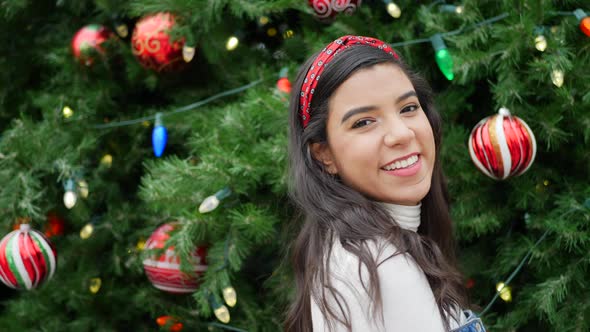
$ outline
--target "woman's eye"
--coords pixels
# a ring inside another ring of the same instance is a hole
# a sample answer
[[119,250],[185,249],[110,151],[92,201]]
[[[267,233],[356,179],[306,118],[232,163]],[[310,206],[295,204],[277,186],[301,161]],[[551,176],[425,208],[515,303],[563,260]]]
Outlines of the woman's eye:
[[401,113],[413,112],[414,111],[418,110],[420,106],[418,105],[410,105],[408,106],[403,109],[402,109]]
[[363,127],[372,123],[372,120],[368,119],[361,119],[353,124],[352,128],[358,128]]

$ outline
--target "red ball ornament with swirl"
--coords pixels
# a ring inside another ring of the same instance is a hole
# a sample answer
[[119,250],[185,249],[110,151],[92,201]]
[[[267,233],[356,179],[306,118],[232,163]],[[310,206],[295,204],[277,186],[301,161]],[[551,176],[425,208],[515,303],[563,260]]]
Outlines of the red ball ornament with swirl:
[[483,119],[472,130],[468,143],[470,155],[473,162],[481,172],[490,177],[497,180],[501,180],[520,175],[527,171],[532,164],[536,154],[536,142],[534,134],[526,123],[521,119],[510,114],[509,110],[505,108],[501,108],[497,114]]
[[348,15],[352,15],[361,4],[362,0],[309,0],[308,2],[314,11],[316,15],[320,20],[330,20],[334,18],[337,14],[343,13]]
[[53,246],[41,232],[31,229],[29,224],[21,224],[18,230],[13,231],[4,237],[0,242],[0,281],[9,287],[15,289],[34,289],[53,276],[57,265],[57,254]]
[[194,250],[191,263],[192,269],[190,274],[184,273],[180,268],[180,257],[174,252],[174,246],[165,247],[165,243],[170,237],[170,232],[178,225],[175,223],[167,223],[157,228],[148,239],[145,244],[145,250],[161,249],[165,248],[165,252],[160,255],[152,255],[143,260],[144,269],[148,278],[157,289],[172,293],[191,293],[196,291],[200,285],[199,278],[202,273],[207,269],[206,260],[207,251],[205,247],[198,247]]
[[96,54],[104,55],[105,51],[101,46],[101,44],[113,36],[111,31],[102,25],[95,24],[91,24],[79,29],[72,39],[71,46],[74,57],[81,63],[85,65],[90,66],[94,63]]
[[142,66],[157,72],[165,72],[176,71],[184,67],[186,64],[183,59],[182,52],[184,41],[183,39],[172,41],[169,32],[176,23],[173,15],[169,13],[158,13],[153,15],[142,18],[136,25],[131,39],[132,47],[132,51]]

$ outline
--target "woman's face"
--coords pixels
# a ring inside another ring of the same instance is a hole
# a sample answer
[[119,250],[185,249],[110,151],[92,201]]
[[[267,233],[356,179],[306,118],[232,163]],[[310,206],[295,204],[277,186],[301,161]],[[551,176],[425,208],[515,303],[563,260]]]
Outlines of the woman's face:
[[435,143],[432,129],[424,112],[411,82],[401,69],[393,64],[386,63],[359,70],[352,75],[334,92],[329,101],[329,114],[327,122],[327,143],[314,143],[311,147],[314,157],[323,162],[330,174],[337,174],[346,185],[377,201],[407,205],[416,205],[423,199],[430,189],[432,173],[435,160]]

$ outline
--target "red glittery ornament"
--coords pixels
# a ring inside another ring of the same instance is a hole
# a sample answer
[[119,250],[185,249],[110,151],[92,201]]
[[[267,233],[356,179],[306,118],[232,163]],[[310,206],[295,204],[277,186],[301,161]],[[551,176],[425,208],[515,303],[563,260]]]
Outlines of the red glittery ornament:
[[105,51],[101,46],[102,43],[109,39],[112,35],[111,31],[102,25],[94,24],[90,24],[80,29],[73,37],[71,43],[71,47],[75,58],[81,63],[88,66],[92,65],[94,63],[95,59],[93,55],[98,54],[104,55]]
[[468,143],[470,156],[473,162],[480,171],[491,178],[499,180],[523,174],[533,163],[536,153],[536,141],[533,133],[527,124],[521,119],[515,116],[512,116],[506,108],[501,108],[497,114],[483,119],[472,130]]
[[354,13],[361,4],[362,0],[309,0],[308,2],[314,11],[317,17],[322,20],[329,20],[334,18],[337,14],[344,13],[350,15]]
[[191,274],[184,273],[180,268],[180,257],[176,255],[173,245],[165,248],[165,243],[170,237],[169,233],[175,228],[176,223],[167,223],[157,228],[148,239],[145,244],[145,250],[166,248],[160,256],[154,255],[147,257],[143,262],[144,268],[147,276],[154,286],[158,289],[172,293],[190,293],[195,292],[200,284],[199,277],[207,268],[206,261],[207,252],[205,247],[198,247],[194,250],[191,263],[193,267]]
[[142,65],[157,72],[166,72],[179,70],[187,64],[183,59],[182,51],[184,44],[184,38],[173,42],[170,38],[169,31],[176,23],[173,15],[169,13],[159,13],[142,18],[136,25],[131,40],[133,53]]

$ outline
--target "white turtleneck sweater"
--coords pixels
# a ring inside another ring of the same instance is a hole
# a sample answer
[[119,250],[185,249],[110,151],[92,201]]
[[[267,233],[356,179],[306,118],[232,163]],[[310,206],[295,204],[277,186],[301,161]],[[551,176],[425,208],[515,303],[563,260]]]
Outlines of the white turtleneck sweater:
[[[331,278],[331,284],[341,293],[340,303],[344,300],[349,309],[347,314],[350,319],[353,332],[378,331],[394,332],[401,331],[444,332],[444,326],[435,301],[433,293],[423,272],[409,254],[397,255],[385,260],[389,256],[396,252],[395,247],[385,241],[369,243],[369,247],[378,263],[384,261],[377,269],[381,289],[383,317],[383,322],[378,315],[373,315],[372,301],[363,287],[359,278],[358,269],[358,258],[353,254],[347,251],[341,246],[340,241],[334,241],[330,260]],[[382,203],[402,228],[416,232],[420,224],[420,214],[421,204],[414,206],[407,206]],[[328,331],[328,323],[312,297],[311,304],[313,331]],[[448,316],[451,329],[461,326],[467,319],[462,314],[459,323]],[[328,302],[336,313],[340,312],[337,302],[326,292]],[[333,327],[332,331],[346,331],[345,327],[336,320],[331,319]],[[364,283],[368,286],[368,273],[364,265],[361,272]]]

